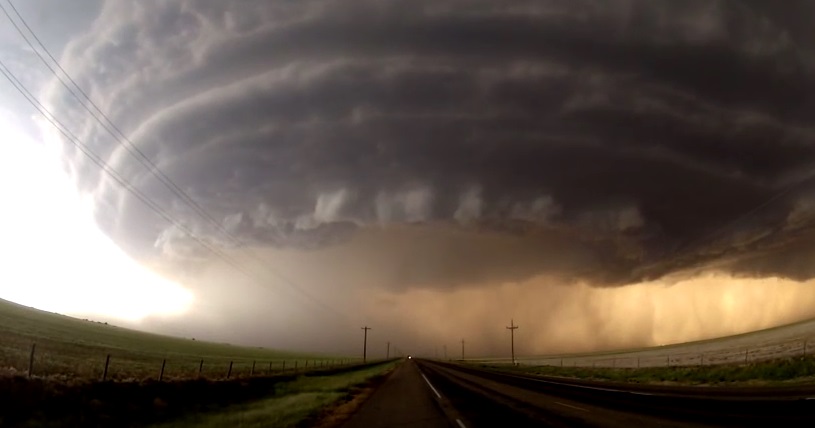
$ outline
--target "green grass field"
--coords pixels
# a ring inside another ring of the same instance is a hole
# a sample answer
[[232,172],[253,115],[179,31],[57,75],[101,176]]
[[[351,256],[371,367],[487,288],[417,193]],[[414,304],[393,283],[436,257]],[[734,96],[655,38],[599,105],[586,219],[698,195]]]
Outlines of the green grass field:
[[513,372],[549,376],[606,381],[651,384],[676,383],[674,384],[731,386],[749,384],[810,383],[815,375],[815,357],[809,355],[804,357],[795,357],[744,364],[728,364],[704,366],[686,366],[635,368],[606,368],[539,366],[516,366],[480,364],[481,367]]
[[302,426],[303,422],[316,415],[327,406],[345,397],[350,398],[358,388],[376,378],[383,376],[403,360],[398,360],[370,366],[350,372],[323,376],[304,376],[277,386],[273,394],[262,400],[231,406],[219,411],[193,414],[171,422],[158,425],[159,428],[203,427],[241,427],[245,428],[260,427],[289,427]]
[[339,362],[341,358],[324,355],[299,354],[271,349],[244,347],[151,334],[50,313],[19,305],[0,299],[0,371],[19,374],[27,372],[32,344],[36,344],[33,373],[37,376],[71,379],[100,379],[102,375],[107,354],[111,356],[107,378],[116,380],[158,378],[162,363],[166,359],[164,379],[197,378],[201,359],[204,361],[202,376],[214,379],[226,377],[230,363],[233,362],[232,377],[249,375],[254,361],[256,374],[267,374],[271,362],[273,371],[281,371],[285,360],[285,368],[290,371],[296,365],[300,371],[307,365],[312,368]]

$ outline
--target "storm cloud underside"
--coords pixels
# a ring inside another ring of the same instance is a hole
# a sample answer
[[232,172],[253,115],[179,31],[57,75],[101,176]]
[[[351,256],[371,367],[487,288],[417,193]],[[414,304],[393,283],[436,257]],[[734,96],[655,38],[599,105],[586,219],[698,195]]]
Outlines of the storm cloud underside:
[[[564,285],[617,286],[657,279],[680,272],[717,271],[731,277],[777,277],[803,281],[813,278],[814,151],[812,113],[815,109],[815,32],[803,17],[815,15],[811,2],[787,2],[775,9],[757,1],[619,1],[475,2],[207,2],[106,3],[89,33],[68,43],[61,63],[131,140],[242,244],[238,244],[183,204],[54,84],[46,91],[49,101],[68,114],[79,136],[124,176],[205,239],[232,254],[241,255],[247,247],[278,258],[269,263],[286,272],[286,255],[302,261],[302,270],[288,269],[287,276],[308,285],[308,265],[337,280],[310,289],[375,289],[387,294],[489,292],[490,287],[524,284],[533,296],[541,278]],[[69,163],[84,190],[94,193],[100,225],[131,255],[164,271],[205,272],[213,257],[177,228],[169,226],[80,155],[68,150]]]

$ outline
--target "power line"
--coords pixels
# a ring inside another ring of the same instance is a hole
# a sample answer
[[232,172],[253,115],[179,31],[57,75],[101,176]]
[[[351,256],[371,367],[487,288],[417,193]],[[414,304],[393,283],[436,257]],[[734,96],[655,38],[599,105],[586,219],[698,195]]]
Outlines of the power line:
[[515,362],[514,341],[514,331],[519,328],[517,325],[514,325],[514,320],[511,320],[511,324],[508,328],[507,326],[506,329],[510,330],[511,336],[511,353],[512,363],[514,366]]
[[[238,238],[233,235],[217,220],[170,178],[123,133],[120,129],[98,106],[65,70],[42,42],[16,8],[11,0],[6,0],[14,13],[36,42],[71,84],[66,83],[57,71],[50,65],[1,3],[0,8],[33,52],[58,80],[62,85],[96,121],[106,131],[111,135],[118,144],[124,147],[129,154],[152,174],[169,190],[231,241],[234,245],[248,247]],[[332,307],[327,305],[306,291],[292,280],[277,270],[268,266],[264,260],[248,249],[249,255],[261,266],[275,276],[290,288],[314,303],[346,319],[347,317]],[[97,114],[88,105],[93,107]]]
[[361,327],[361,329],[364,330],[364,335],[363,356],[363,362],[364,364],[367,360],[367,336],[368,330],[369,330],[373,329],[367,326]]
[[209,243],[204,239],[198,236],[188,227],[161,208],[157,203],[134,186],[124,177],[108,164],[98,155],[80,141],[78,137],[34,96],[13,73],[1,59],[0,61],[0,72],[12,85],[43,117],[47,121],[75,147],[117,183],[133,195],[163,219],[183,232],[207,250],[244,276],[257,286],[264,288],[261,282],[250,273],[238,262]]
[[[219,257],[223,256],[224,260],[231,264],[232,260],[219,252],[198,236],[187,227],[164,211],[158,204],[131,184],[114,169],[107,164],[104,160],[86,146],[61,122],[46,108],[38,101],[0,59],[0,72],[31,105],[74,146],[86,156],[104,172],[112,178],[121,186],[131,193],[153,211],[161,217],[190,236],[206,249],[212,252]],[[233,265],[237,269],[245,274],[241,269]]]
[[[47,55],[62,74],[71,84],[66,83],[59,74],[39,52],[4,7],[0,3],[0,8],[33,52],[86,111],[121,145],[140,163],[174,194],[180,198],[198,213],[226,232],[220,223],[209,215],[206,211],[160,169],[149,157],[144,154],[98,106],[64,69],[31,28],[16,8],[11,0],[7,0],[15,14],[40,47]],[[92,111],[88,104],[96,111]],[[77,95],[74,89],[82,96]],[[100,115],[104,120],[100,119]]]
[[[637,269],[634,272],[646,272],[650,269],[659,269],[659,266],[677,259],[681,260],[693,255],[693,250],[701,247],[703,244],[712,243],[726,232],[783,198],[798,188],[815,181],[815,174],[795,182],[790,183],[784,186],[759,204],[729,220],[724,221],[708,233],[704,233],[693,237],[686,237],[675,244],[670,252],[670,258],[662,260],[653,265]],[[811,218],[812,214],[805,217]]]
[[688,241],[683,245],[679,245],[673,254],[677,254],[686,249],[692,249],[707,241],[712,241],[728,229],[738,224],[751,216],[764,209],[773,203],[794,190],[798,186],[802,185],[814,178],[810,177],[801,181],[790,184],[761,203],[748,211],[727,222],[722,223],[718,228],[708,235],[704,235]]

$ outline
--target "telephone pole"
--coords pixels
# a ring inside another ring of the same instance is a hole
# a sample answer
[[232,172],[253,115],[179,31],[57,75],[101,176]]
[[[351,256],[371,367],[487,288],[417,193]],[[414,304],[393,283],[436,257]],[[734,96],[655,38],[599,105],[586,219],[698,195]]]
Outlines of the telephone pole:
[[511,332],[511,352],[512,362],[513,366],[515,364],[514,343],[514,330],[518,329],[518,325],[514,325],[514,320],[511,319],[511,324],[509,327],[505,327]]
[[462,337],[461,344],[461,357],[463,361],[465,357],[465,351],[464,353],[465,345],[465,341]]
[[389,352],[390,346],[390,342],[387,342],[387,348],[386,355],[386,359],[389,359]]
[[367,332],[372,328],[365,326],[364,327],[360,328],[364,330],[364,338],[363,357],[363,363],[366,363],[367,359]]

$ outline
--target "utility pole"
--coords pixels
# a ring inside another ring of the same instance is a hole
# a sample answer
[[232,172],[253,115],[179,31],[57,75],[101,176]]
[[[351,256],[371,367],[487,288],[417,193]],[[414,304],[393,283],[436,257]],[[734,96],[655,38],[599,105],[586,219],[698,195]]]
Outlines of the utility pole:
[[465,341],[462,337],[461,344],[461,357],[463,361],[465,357],[465,351],[464,353],[465,345]]
[[515,364],[514,343],[514,330],[518,329],[518,325],[514,325],[514,320],[511,319],[511,324],[509,327],[505,327],[511,332],[511,350],[512,362],[513,366]]
[[390,342],[387,342],[387,348],[386,355],[386,359],[389,359],[389,352],[390,346]]
[[364,330],[364,338],[363,357],[363,363],[366,363],[367,359],[367,332],[372,328],[365,326],[364,327],[360,328]]

